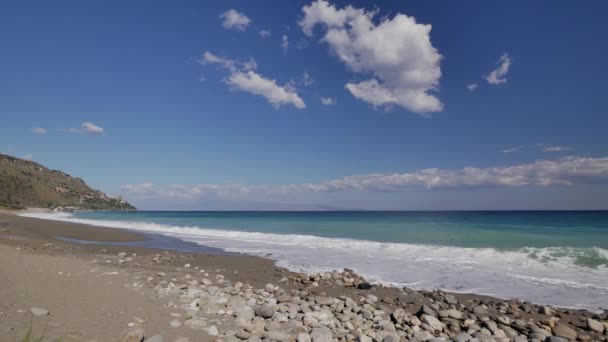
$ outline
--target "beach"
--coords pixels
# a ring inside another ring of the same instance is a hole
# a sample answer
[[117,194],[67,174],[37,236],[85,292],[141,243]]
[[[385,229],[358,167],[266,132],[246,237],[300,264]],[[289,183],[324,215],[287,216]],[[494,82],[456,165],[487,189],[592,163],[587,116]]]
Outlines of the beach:
[[464,341],[561,341],[565,340],[606,341],[606,314],[540,305],[514,300],[505,300],[486,296],[374,286],[350,271],[309,274],[294,273],[275,265],[272,259],[241,255],[211,249],[187,252],[140,247],[136,244],[152,239],[149,235],[125,230],[20,217],[7,213],[0,213],[0,251],[3,261],[0,267],[0,277],[6,280],[0,299],[0,335],[4,339],[18,338],[28,333],[31,324],[32,336],[43,336],[44,340],[105,341],[123,340],[176,341],[236,340],[309,341],[372,341],[430,341],[453,340]]

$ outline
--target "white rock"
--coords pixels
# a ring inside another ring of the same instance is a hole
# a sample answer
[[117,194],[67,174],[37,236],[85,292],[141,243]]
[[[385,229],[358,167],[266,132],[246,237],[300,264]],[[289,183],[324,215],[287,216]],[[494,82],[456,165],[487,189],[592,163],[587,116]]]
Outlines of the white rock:
[[442,331],[443,329],[444,324],[434,317],[429,315],[423,315],[423,321],[427,324],[435,331]]
[[49,311],[46,309],[33,307],[33,308],[30,309],[31,313],[35,316],[41,317],[39,316],[45,316],[49,315]]
[[170,322],[170,326],[174,328],[177,328],[181,326],[182,324],[182,322],[176,319]]
[[207,333],[212,336],[217,336],[219,333],[218,328],[214,325],[213,325],[208,328],[207,329]]

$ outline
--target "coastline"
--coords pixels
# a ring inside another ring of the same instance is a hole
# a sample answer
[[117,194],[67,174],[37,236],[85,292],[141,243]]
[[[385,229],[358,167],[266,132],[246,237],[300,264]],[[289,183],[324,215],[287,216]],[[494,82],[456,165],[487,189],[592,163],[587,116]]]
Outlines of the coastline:
[[[149,236],[133,231],[22,217],[0,211],[0,243],[2,255],[16,262],[12,269],[3,262],[2,277],[19,279],[15,274],[28,272],[22,259],[80,268],[103,269],[103,272],[80,273],[84,279],[117,272],[120,280],[109,285],[121,287],[111,291],[118,300],[115,308],[120,312],[120,297],[131,298],[134,290],[147,303],[153,299],[157,312],[145,312],[144,322],[130,318],[113,317],[105,326],[104,332],[92,326],[84,328],[79,336],[106,340],[114,338],[127,328],[143,327],[147,334],[162,334],[166,339],[185,337],[193,340],[210,339],[217,336],[226,340],[257,336],[273,340],[305,334],[315,337],[332,335],[343,339],[367,337],[382,340],[389,338],[430,340],[429,336],[449,338],[462,334],[477,335],[494,340],[512,340],[523,335],[528,339],[568,334],[581,340],[604,341],[606,328],[601,332],[589,328],[589,319],[606,326],[606,313],[598,314],[582,310],[562,309],[472,294],[449,293],[378,287],[366,289],[340,285],[347,278],[358,278],[353,274],[329,274],[329,279],[309,277],[276,267],[271,259],[194,248],[188,252],[173,251],[137,246],[139,242],[149,241]],[[238,322],[238,314],[228,314],[229,308],[214,303],[220,309],[192,318],[192,313],[179,304],[167,305],[168,297],[174,304],[185,299],[202,301],[200,294],[189,287],[213,287],[200,279],[202,275],[232,298],[254,299],[252,307],[270,306],[288,317],[273,315],[265,320],[256,313],[246,324],[259,324],[259,319],[267,323],[260,331]],[[20,289],[25,284],[15,284],[11,291],[3,291],[2,306],[1,337],[14,336],[27,321],[25,313],[15,310],[30,310],[23,305],[34,305],[29,297],[34,291],[53,293],[49,286],[35,286],[35,291]],[[361,325],[355,327],[357,319],[350,317],[348,321],[353,329],[341,319],[339,324],[323,324],[325,316],[312,314],[312,326],[295,324],[299,314],[307,317],[305,312],[289,310],[294,301],[313,300],[311,311],[337,317],[344,314],[344,301],[340,312],[336,311],[340,298],[352,298],[360,310],[354,316],[363,316]],[[58,320],[58,325],[46,326],[45,336],[64,337],[71,333],[70,321],[74,319],[64,305],[55,304],[49,297],[49,303],[35,303],[49,310],[51,320]],[[39,279],[50,276],[50,270],[39,269]],[[280,329],[267,329],[269,322],[277,322]],[[197,298],[188,298],[188,291],[198,294]],[[282,301],[278,297],[289,294],[290,300]],[[403,317],[393,317],[398,310],[403,310]],[[171,327],[175,320],[180,321],[180,327]],[[247,298],[246,293],[262,296]],[[48,296],[41,295],[39,301]],[[372,318],[366,318],[371,311]]]

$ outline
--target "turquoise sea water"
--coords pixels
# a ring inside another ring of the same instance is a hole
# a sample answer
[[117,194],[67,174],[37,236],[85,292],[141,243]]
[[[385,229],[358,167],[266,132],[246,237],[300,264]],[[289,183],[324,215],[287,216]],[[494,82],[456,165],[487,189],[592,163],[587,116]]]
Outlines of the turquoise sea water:
[[543,303],[588,308],[608,307],[608,212],[524,211],[500,212],[194,212],[142,211],[138,212],[80,212],[73,214],[39,214],[51,218],[106,226],[155,232],[208,246],[257,255],[271,254],[282,265],[296,270],[311,271],[349,267],[355,269],[372,280],[423,288],[441,288],[454,291],[470,291],[505,297],[517,297]]

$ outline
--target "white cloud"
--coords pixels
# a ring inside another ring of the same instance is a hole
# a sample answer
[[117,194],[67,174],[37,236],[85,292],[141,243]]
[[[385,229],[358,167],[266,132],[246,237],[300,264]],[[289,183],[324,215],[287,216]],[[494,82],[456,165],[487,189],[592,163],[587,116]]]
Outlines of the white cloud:
[[27,154],[23,156],[22,155],[22,159],[30,161],[33,159],[33,155],[31,154]]
[[246,29],[251,22],[251,21],[245,14],[238,11],[234,9],[231,9],[219,15],[222,20],[222,26],[227,29],[234,29],[242,31]]
[[281,45],[282,51],[283,49],[284,54],[286,54],[288,50],[289,43],[287,35],[284,34],[282,37]]
[[561,152],[570,151],[574,148],[567,146],[560,146],[550,145],[540,144],[538,145],[542,150],[544,152]]
[[441,75],[440,64],[442,57],[432,45],[430,38],[431,25],[420,24],[412,17],[399,13],[391,19],[384,18],[377,24],[372,21],[377,11],[367,11],[349,6],[339,9],[325,0],[319,0],[303,7],[304,17],[299,23],[304,33],[309,37],[313,34],[312,29],[319,24],[327,31],[321,41],[328,44],[332,52],[355,73],[373,77],[357,83],[351,82],[344,86],[352,95],[374,106],[400,106],[406,109],[420,114],[441,111],[443,106],[439,99],[429,92],[437,89]]
[[328,105],[326,106],[334,105],[336,104],[336,100],[335,98],[327,97],[321,97],[320,100],[323,105]]
[[104,133],[104,128],[94,124],[95,123],[89,122],[83,122],[79,128],[69,128],[68,127],[67,132],[71,133],[84,134],[88,134],[95,135]]
[[267,79],[253,71],[242,72],[238,71],[230,74],[225,82],[233,88],[265,97],[267,101],[277,108],[284,104],[293,104],[297,109],[302,109],[306,107],[304,102],[298,95],[294,88],[289,85],[281,86],[277,85],[275,80]]
[[525,146],[518,146],[514,147],[502,150],[503,153],[511,153],[516,152],[523,148]]
[[469,167],[454,170],[433,168],[404,173],[378,173],[349,176],[325,182],[278,186],[226,184],[173,185],[166,187],[156,187],[150,183],[122,186],[124,192],[142,197],[166,197],[192,199],[210,195],[227,198],[241,198],[245,197],[256,198],[260,196],[282,196],[299,193],[318,193],[352,191],[379,192],[390,191],[405,191],[412,188],[419,188],[431,190],[452,189],[467,189],[497,187],[551,186],[555,185],[568,186],[582,184],[608,183],[608,157],[595,158],[577,157],[566,157],[555,160],[542,160],[531,163],[511,166],[502,166],[485,168]]
[[302,83],[305,87],[309,87],[310,86],[314,83],[314,79],[312,79],[308,73],[308,72],[305,71],[302,78]]
[[512,62],[508,54],[504,53],[500,58],[498,62],[499,66],[489,74],[486,77],[487,83],[495,85],[503,84],[507,82],[506,75],[508,73],[510,66]]
[[476,90],[478,88],[478,84],[476,83],[472,83],[474,84],[470,84],[466,86],[467,89],[472,92]]
[[34,127],[33,129],[32,127],[32,132],[36,134],[43,135],[47,133],[47,130],[45,128],[39,127]]
[[257,69],[257,63],[252,58],[247,62],[241,63],[229,58],[216,55],[210,52],[205,51],[199,62],[204,65],[207,64],[217,64],[231,72],[225,80],[225,81],[231,88],[240,90],[265,97],[276,109],[285,104],[291,104],[300,109],[305,108],[305,103],[299,96],[293,86],[289,83],[283,86],[277,85],[275,80],[268,79],[252,70]]
[[263,38],[269,37],[271,35],[271,31],[269,30],[263,29],[258,32],[258,34]]

